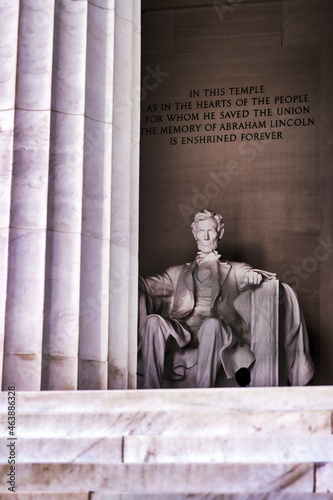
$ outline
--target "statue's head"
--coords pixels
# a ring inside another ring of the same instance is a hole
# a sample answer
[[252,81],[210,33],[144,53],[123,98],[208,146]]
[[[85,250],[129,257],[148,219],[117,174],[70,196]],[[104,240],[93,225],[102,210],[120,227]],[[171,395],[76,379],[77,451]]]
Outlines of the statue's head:
[[194,220],[191,226],[194,237],[197,242],[198,250],[204,253],[209,253],[217,248],[218,241],[222,238],[224,232],[224,228],[223,219],[221,215],[217,214],[210,210],[205,209],[195,215]]

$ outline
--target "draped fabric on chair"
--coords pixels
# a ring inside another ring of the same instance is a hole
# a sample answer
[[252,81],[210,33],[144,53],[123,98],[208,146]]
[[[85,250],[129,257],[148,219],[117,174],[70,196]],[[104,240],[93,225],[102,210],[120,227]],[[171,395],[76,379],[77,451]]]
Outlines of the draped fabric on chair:
[[0,340],[3,390],[12,384],[19,390],[127,389],[136,387],[136,358],[137,258],[140,80],[140,2],[136,0],[6,0],[0,4],[1,23],[0,54],[2,76],[0,84],[0,170],[0,272]]

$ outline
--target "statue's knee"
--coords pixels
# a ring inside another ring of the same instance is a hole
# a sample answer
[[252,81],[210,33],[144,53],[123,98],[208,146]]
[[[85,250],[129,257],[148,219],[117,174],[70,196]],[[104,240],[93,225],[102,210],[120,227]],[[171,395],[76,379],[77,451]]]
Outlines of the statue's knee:
[[146,327],[154,329],[155,328],[159,328],[163,320],[164,319],[160,316],[155,314],[154,314],[147,316],[147,318],[145,324]]
[[154,314],[147,317],[146,321],[141,331],[141,337],[142,345],[151,345],[158,346],[158,348],[162,348],[165,344],[168,337],[169,333],[166,322],[163,317]]
[[155,314],[152,314],[147,317],[145,324],[143,328],[145,335],[157,337],[158,336],[164,336],[163,332],[164,332],[165,328],[163,327],[164,323],[164,319],[160,316]]
[[198,335],[199,339],[203,338],[203,337],[207,340],[208,338],[212,342],[218,337],[221,335],[221,326],[219,320],[216,318],[208,318],[203,321],[203,322],[199,331]]
[[204,320],[202,326],[204,329],[210,332],[214,333],[220,330],[220,323],[219,319],[211,317]]

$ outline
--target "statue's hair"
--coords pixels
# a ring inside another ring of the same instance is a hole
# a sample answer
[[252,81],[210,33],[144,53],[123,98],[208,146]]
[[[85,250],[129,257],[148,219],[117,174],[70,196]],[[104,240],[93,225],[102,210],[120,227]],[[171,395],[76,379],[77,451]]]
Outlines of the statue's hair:
[[196,230],[196,223],[202,220],[207,220],[205,219],[213,218],[216,220],[217,224],[217,232],[220,238],[220,235],[224,227],[223,218],[220,214],[217,214],[211,210],[205,209],[197,213],[194,217],[194,221],[191,225],[192,231],[194,234]]

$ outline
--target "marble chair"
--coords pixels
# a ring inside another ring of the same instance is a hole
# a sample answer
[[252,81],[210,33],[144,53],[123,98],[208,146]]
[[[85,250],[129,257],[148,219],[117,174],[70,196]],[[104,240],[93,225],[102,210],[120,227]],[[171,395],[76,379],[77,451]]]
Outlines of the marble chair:
[[[288,285],[282,284],[276,279],[271,279],[261,283],[257,288],[241,293],[234,303],[235,307],[242,319],[243,323],[244,339],[250,344],[256,360],[250,367],[252,387],[295,385],[306,385],[313,375],[313,363],[311,358],[307,333],[303,315],[296,294]],[[181,374],[178,379],[170,376],[170,363],[166,355],[165,374],[163,381],[163,388],[188,388],[195,387],[196,373],[196,359],[197,349],[190,347],[186,347],[171,354],[181,361],[186,349],[186,358],[192,360],[182,378]],[[158,314],[158,303],[145,295],[139,295],[139,308],[142,325],[147,314]],[[228,379],[222,367],[216,379],[215,387],[236,387],[237,383],[234,378]],[[139,352],[138,361],[138,388],[142,388],[142,364]],[[173,365],[178,363],[173,360]]]

